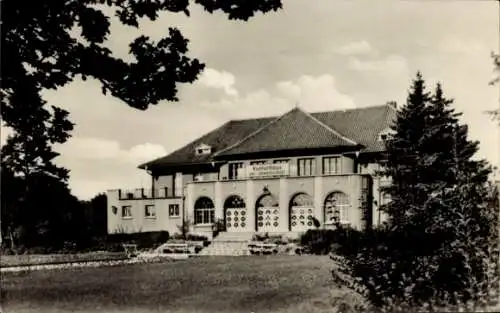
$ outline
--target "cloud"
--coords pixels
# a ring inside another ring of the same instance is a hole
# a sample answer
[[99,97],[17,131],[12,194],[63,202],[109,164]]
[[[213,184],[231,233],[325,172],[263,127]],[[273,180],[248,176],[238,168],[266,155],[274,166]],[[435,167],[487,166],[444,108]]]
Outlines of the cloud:
[[74,160],[76,159],[89,161],[89,165],[93,161],[110,160],[118,162],[140,165],[139,163],[146,161],[165,155],[166,151],[164,147],[158,144],[146,143],[134,146],[129,149],[123,149],[118,141],[110,140],[99,138],[77,137],[69,140],[69,141],[62,145],[57,146],[56,149],[65,160]]
[[438,47],[441,52],[449,54],[453,54],[474,57],[488,57],[491,53],[486,46],[479,42],[474,40],[468,39],[460,38],[456,36],[450,36],[443,39],[440,43]]
[[408,64],[407,59],[400,55],[392,54],[384,58],[371,60],[362,60],[358,58],[354,57],[350,58],[348,64],[349,69],[359,72],[370,74],[377,74],[390,77],[407,77],[408,69]]
[[337,88],[335,82],[335,78],[331,75],[326,74],[317,76],[304,75],[294,80],[277,82],[275,85],[267,89],[261,89],[250,92],[244,95],[240,92],[238,97],[224,97],[216,101],[202,101],[199,105],[205,108],[209,108],[220,111],[227,119],[234,118],[242,118],[268,116],[273,116],[281,114],[291,109],[297,104],[304,109],[311,112],[351,108],[355,107],[354,100],[349,96],[340,92]]
[[336,51],[338,54],[345,55],[367,55],[376,54],[379,52],[374,48],[365,40],[361,40],[363,41],[359,41],[351,42],[338,48]]
[[69,182],[73,193],[83,199],[88,199],[100,192],[105,192],[106,190],[119,188],[126,189],[145,187],[149,186],[149,178],[146,172],[137,168],[139,164],[165,155],[167,152],[163,146],[151,143],[146,143],[126,148],[122,147],[118,141],[88,137],[76,137],[71,139],[66,143],[55,148],[61,155],[56,159],[56,163],[71,170]]
[[234,75],[228,72],[224,71],[218,71],[214,69],[208,68],[203,71],[203,72],[200,76],[198,82],[200,85],[213,88],[220,89],[224,90],[225,93],[230,96],[238,96],[238,91],[234,88],[235,83],[235,79]]

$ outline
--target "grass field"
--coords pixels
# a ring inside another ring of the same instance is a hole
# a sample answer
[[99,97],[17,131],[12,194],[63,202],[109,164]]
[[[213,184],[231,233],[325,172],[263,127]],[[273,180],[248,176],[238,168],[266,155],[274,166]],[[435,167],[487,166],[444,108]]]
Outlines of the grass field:
[[225,312],[229,313],[250,312],[260,313],[269,312],[331,312],[331,296],[336,292],[330,276],[331,261],[325,256],[254,256],[250,257],[229,257],[195,258],[187,260],[158,264],[128,265],[116,267],[73,269],[53,271],[40,271],[28,273],[6,273],[1,276],[2,304],[5,312],[55,312],[194,312]]

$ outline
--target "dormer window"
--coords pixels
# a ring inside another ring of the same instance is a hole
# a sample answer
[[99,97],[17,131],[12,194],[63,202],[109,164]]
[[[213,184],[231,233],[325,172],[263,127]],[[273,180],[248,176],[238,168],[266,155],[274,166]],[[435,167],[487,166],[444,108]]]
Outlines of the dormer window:
[[379,133],[378,137],[378,141],[385,141],[393,137],[394,132],[391,128],[387,128],[385,129]]
[[212,152],[212,147],[208,145],[204,144],[201,144],[195,148],[195,151],[196,155],[202,155],[211,154]]

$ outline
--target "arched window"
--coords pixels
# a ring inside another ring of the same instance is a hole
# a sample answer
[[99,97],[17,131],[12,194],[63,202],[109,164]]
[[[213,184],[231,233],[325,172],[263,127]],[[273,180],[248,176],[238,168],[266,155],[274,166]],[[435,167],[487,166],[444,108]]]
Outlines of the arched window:
[[259,199],[256,204],[256,219],[257,231],[273,231],[278,229],[280,221],[279,220],[280,211],[279,210],[279,201],[274,196],[270,194],[266,194]]
[[257,202],[257,207],[279,207],[279,203],[277,199],[272,195],[268,194],[261,197]]
[[210,224],[214,222],[214,218],[215,212],[213,201],[210,198],[206,197],[201,197],[196,201],[194,209],[194,223],[197,224]]
[[224,203],[225,221],[227,231],[240,231],[244,230],[248,224],[246,210],[246,205],[244,200],[241,196],[233,195],[227,198]]
[[299,193],[292,198],[290,202],[290,231],[301,231],[306,230],[314,226],[313,220],[314,212],[314,205],[313,198],[309,195],[305,193]]
[[224,208],[244,208],[246,207],[244,199],[239,196],[235,195],[231,195],[233,196],[229,196],[224,203]]
[[348,195],[342,192],[337,191],[331,193],[326,197],[324,207],[325,220],[325,224],[331,224],[336,222],[345,223],[349,223],[348,211],[350,207],[349,199]]

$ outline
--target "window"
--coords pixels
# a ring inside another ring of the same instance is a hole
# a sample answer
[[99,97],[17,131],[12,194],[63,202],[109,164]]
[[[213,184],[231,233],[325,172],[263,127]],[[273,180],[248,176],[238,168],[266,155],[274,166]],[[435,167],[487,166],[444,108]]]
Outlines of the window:
[[308,158],[306,159],[298,159],[298,171],[297,175],[300,176],[314,176],[316,173],[316,160],[313,158]]
[[179,204],[169,204],[169,217],[179,217],[180,215],[180,209]]
[[279,160],[274,160],[273,163],[276,164],[288,164],[289,162],[289,160],[287,159],[283,159]]
[[199,155],[210,154],[212,152],[212,148],[209,146],[205,144],[201,144],[195,148],[196,154]]
[[197,224],[211,224],[214,222],[215,212],[214,205],[211,199],[210,199],[206,197],[201,197],[196,201],[194,211],[194,223]]
[[340,174],[342,170],[342,168],[341,157],[324,157],[323,160],[323,175]]
[[267,163],[267,162],[262,160],[260,161],[252,161],[251,160],[250,165],[263,165]]
[[325,201],[324,211],[325,215],[325,223],[328,224],[339,222],[343,224],[349,224],[349,216],[348,211],[350,207],[348,195],[342,192],[333,192],[328,195]]
[[154,205],[145,205],[145,217],[148,218],[156,218],[156,209]]
[[131,206],[122,206],[122,218],[132,218],[132,210]]
[[395,132],[391,128],[387,128],[385,129],[379,133],[378,137],[378,141],[383,141],[390,140],[394,134]]
[[239,176],[241,176],[239,172],[243,167],[244,164],[241,162],[237,163],[230,163],[229,166],[229,179],[235,179],[242,178]]

